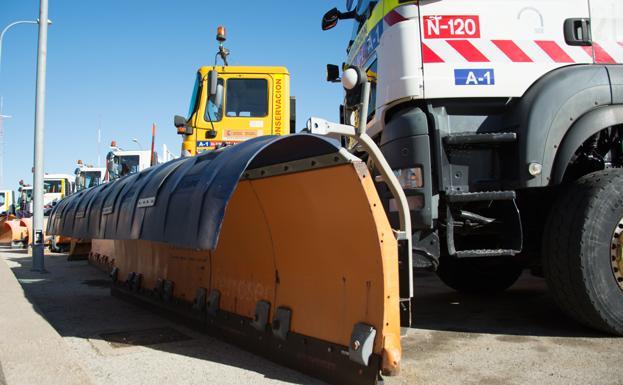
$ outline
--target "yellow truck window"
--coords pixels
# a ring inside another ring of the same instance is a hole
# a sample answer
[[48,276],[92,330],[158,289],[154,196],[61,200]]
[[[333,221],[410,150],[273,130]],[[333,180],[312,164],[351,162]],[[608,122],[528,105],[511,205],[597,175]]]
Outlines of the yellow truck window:
[[199,73],[196,78],[192,93],[190,102],[189,111],[187,117],[189,120],[193,113],[194,113],[198,110],[199,106],[199,100],[200,90],[202,83],[201,77]]
[[226,116],[231,117],[265,117],[268,113],[268,83],[266,79],[228,79],[226,86],[226,100],[225,104],[226,112]]

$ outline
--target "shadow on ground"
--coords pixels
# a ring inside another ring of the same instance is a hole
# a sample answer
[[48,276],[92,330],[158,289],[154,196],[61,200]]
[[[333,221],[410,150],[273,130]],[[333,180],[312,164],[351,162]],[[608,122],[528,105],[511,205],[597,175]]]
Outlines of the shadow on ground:
[[[66,256],[61,254],[46,255],[45,260],[47,273],[43,274],[31,271],[31,257],[5,250],[3,254],[25,291],[27,298],[35,305],[35,309],[52,325],[61,336],[88,339],[101,355],[108,356],[123,354],[123,350],[133,348],[114,346],[123,344],[110,344],[103,339],[108,335],[122,333],[139,334],[149,329],[169,331],[186,338],[164,338],[164,342],[152,341],[143,343],[147,348],[240,368],[258,373],[267,378],[295,384],[325,384],[298,372],[272,363],[262,358],[163,317],[143,308],[112,297],[110,293],[107,274],[91,266],[85,261],[67,261]],[[127,345],[142,345],[139,341]]]
[[578,337],[608,337],[608,336],[583,326],[568,317],[559,309],[554,300],[548,293],[545,280],[526,273],[508,291],[487,295],[465,294],[457,292],[445,286],[435,274],[423,272],[415,275],[416,291],[413,307],[413,326],[420,329],[525,336]]

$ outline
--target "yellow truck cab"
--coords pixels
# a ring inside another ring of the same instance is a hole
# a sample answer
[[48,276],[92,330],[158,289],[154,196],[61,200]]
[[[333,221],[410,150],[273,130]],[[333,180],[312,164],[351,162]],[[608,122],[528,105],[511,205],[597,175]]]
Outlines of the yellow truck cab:
[[182,156],[192,156],[198,153],[237,143],[263,135],[287,135],[295,130],[295,99],[290,97],[290,76],[286,67],[258,66],[228,66],[226,58],[229,53],[222,45],[225,31],[220,28],[216,38],[220,41],[219,53],[224,62],[223,66],[204,66],[198,70],[187,117],[175,116],[175,124],[178,134],[183,135]]
[[14,210],[14,194],[12,190],[0,190],[0,215],[2,215],[13,212]]

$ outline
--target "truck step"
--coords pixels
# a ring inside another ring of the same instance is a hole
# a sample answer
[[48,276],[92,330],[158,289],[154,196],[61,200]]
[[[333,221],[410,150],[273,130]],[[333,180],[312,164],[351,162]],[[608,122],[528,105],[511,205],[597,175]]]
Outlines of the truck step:
[[462,146],[471,146],[494,145],[512,143],[517,142],[517,134],[513,132],[496,132],[492,133],[465,133],[450,135],[443,138],[443,141],[445,145],[453,147]]
[[507,249],[476,249],[472,250],[466,250],[456,251],[456,258],[472,258],[483,257],[506,256],[513,256],[519,253],[519,250]]
[[449,203],[464,203],[469,202],[486,201],[513,200],[517,197],[515,191],[510,190],[508,191],[496,191],[474,192],[450,192],[446,194],[446,198]]

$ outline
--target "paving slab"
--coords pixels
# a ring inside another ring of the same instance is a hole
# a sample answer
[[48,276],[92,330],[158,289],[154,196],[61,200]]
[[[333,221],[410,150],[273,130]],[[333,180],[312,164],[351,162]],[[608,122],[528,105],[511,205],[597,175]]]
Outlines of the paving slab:
[[91,380],[79,363],[76,354],[42,315],[37,306],[32,304],[5,261],[0,258],[0,279],[1,285],[0,296],[0,384],[18,385],[23,384],[92,384]]

